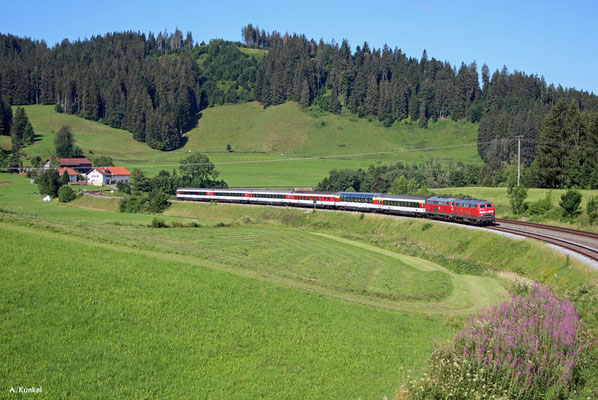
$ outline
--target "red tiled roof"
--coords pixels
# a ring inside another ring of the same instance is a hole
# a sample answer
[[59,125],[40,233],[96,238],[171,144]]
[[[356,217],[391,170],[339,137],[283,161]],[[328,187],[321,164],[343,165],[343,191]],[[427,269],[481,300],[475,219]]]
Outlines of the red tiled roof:
[[122,167],[109,167],[105,169],[109,170],[112,174],[113,175],[131,175],[131,174],[126,168]]
[[96,170],[101,174],[106,176],[119,175],[131,175],[131,174],[126,168],[122,167],[96,167],[95,170]]
[[75,175],[75,176],[79,174],[71,168],[59,168],[58,171],[59,174],[62,175],[63,175],[65,171],[67,172],[69,176]]
[[112,175],[110,171],[106,168],[96,167],[95,170],[99,172],[101,174],[106,176],[110,176]]
[[83,165],[83,164],[87,165],[87,164],[91,165],[91,161],[88,159],[84,157],[80,158],[57,158],[57,161],[62,165]]

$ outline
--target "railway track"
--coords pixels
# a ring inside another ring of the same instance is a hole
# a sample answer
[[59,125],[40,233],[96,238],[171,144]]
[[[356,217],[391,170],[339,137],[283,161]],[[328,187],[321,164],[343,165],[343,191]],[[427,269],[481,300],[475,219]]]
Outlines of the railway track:
[[545,225],[534,223],[512,220],[505,219],[501,219],[497,218],[495,222],[501,225],[506,224],[513,225],[517,225],[531,228],[540,229],[555,232],[559,232],[564,233],[570,235],[584,237],[596,240],[598,244],[598,233],[589,232],[568,228],[560,227],[549,225]]
[[[549,243],[566,249],[589,258],[593,261],[598,262],[598,249],[568,240],[552,236],[524,230],[494,225],[496,226],[488,226],[487,229],[503,232],[520,236],[531,238]],[[598,235],[593,233],[574,230],[566,228],[555,227],[554,232],[566,232],[568,235],[595,238],[598,242]],[[538,224],[532,224],[534,228],[549,231],[554,227]],[[503,220],[497,219],[498,224],[499,222],[517,225],[519,221]],[[529,223],[522,223],[521,225],[530,227]]]

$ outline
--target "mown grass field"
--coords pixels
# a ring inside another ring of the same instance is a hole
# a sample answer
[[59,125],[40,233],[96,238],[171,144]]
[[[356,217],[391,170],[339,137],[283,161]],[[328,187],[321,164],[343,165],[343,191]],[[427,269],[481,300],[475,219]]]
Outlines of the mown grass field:
[[242,277],[185,262],[171,261],[122,249],[73,241],[67,236],[3,224],[0,228],[0,239],[6,247],[1,263],[2,331],[1,374],[6,385],[43,387],[41,398],[247,398],[379,398],[394,391],[398,365],[420,365],[425,357],[427,344],[436,336],[445,337],[449,329],[436,321],[416,320],[408,316],[362,307],[287,287]]
[[[104,398],[340,398],[393,396],[400,367],[421,368],[435,337],[447,338],[453,330],[445,316],[462,315],[484,304],[496,302],[505,291],[495,279],[479,276],[463,277],[437,264],[315,230],[308,231],[273,221],[253,221],[250,216],[232,223],[223,218],[178,215],[164,216],[167,222],[197,220],[203,227],[155,229],[146,226],[152,215],[116,214],[114,200],[82,198],[70,205],[43,203],[25,177],[2,174],[0,178],[13,184],[0,186],[0,238],[4,252],[0,264],[1,328],[5,338],[0,344],[1,376],[10,385],[43,387],[41,398],[71,397]],[[482,284],[488,293],[471,296],[471,288]],[[303,210],[292,210],[289,218],[302,218]],[[430,315],[428,305],[438,306]]]
[[498,301],[507,293],[494,272],[512,271],[566,288],[584,282],[597,283],[595,271],[531,241],[516,241],[476,230],[418,220],[405,220],[368,215],[217,204],[176,203],[162,216],[168,223],[198,221],[201,228],[148,228],[152,215],[117,214],[115,201],[84,197],[68,205],[45,203],[23,176],[0,174],[0,180],[13,182],[0,187],[0,238],[4,254],[0,261],[0,326],[5,338],[0,343],[0,374],[10,386],[43,386],[42,398],[80,397],[93,398],[373,398],[392,397],[408,369],[421,369],[434,340],[450,337],[462,317]]
[[[162,152],[150,149],[146,144],[134,141],[130,133],[70,115],[55,113],[52,106],[35,105],[25,107],[39,140],[25,149],[28,157],[39,155],[45,159],[53,149],[53,134],[64,125],[71,126],[77,142],[86,155],[107,155],[114,159],[116,165],[143,169],[150,177],[162,169],[171,170],[178,167],[179,160],[194,152],[205,152],[215,164],[221,175],[232,186],[248,186],[315,185],[333,169],[350,168],[366,168],[372,164],[402,161],[413,162],[428,160],[460,160],[466,162],[481,163],[476,148],[477,125],[464,122],[442,121],[431,123],[429,129],[423,130],[411,123],[398,123],[389,128],[376,121],[369,122],[348,113],[340,115],[324,114],[316,117],[304,112],[294,102],[264,109],[258,102],[220,106],[204,110],[197,127],[186,134],[187,142],[183,148],[172,152]],[[465,146],[441,149],[433,148],[454,145]],[[225,151],[228,144],[232,145],[233,153]]]

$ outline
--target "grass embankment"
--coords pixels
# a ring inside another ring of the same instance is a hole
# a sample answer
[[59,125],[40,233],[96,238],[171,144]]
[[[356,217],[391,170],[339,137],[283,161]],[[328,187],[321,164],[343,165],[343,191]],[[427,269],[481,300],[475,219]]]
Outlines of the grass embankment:
[[[280,221],[256,221],[249,214],[232,223],[223,218],[165,216],[166,222],[199,221],[202,227],[153,229],[146,226],[153,215],[116,214],[114,200],[82,198],[69,205],[44,203],[24,177],[4,174],[0,178],[13,184],[0,187],[0,238],[4,252],[0,264],[1,327],[6,339],[0,343],[1,374],[11,386],[43,386],[42,398],[67,397],[82,393],[91,398],[254,398],[258,397],[303,398],[380,398],[395,392],[398,367],[421,368],[434,338],[447,338],[454,330],[445,318],[497,301],[503,288],[490,277],[463,277],[432,263],[314,229],[297,229]],[[290,220],[303,218],[303,210],[290,210]],[[471,295],[472,287],[485,287],[489,293]],[[391,309],[410,309],[409,313],[387,311]]]
[[363,240],[381,248],[430,260],[460,273],[486,274],[490,272],[513,272],[552,286],[561,292],[584,283],[598,284],[598,274],[583,263],[565,256],[561,253],[536,242],[528,240],[515,240],[478,229],[470,229],[457,225],[451,225],[416,219],[399,219],[378,215],[319,211],[315,213],[306,213],[302,210],[260,207],[249,207],[226,204],[177,203],[172,205],[164,215],[184,217],[233,221],[244,217],[248,217],[258,221],[278,221],[294,227],[316,229],[350,239]]
[[224,397],[339,398],[380,398],[394,394],[399,367],[416,370],[423,366],[434,338],[448,338],[454,331],[453,322],[462,315],[498,302],[505,291],[489,271],[514,270],[549,281],[557,273],[554,284],[572,287],[582,281],[596,282],[596,275],[543,246],[527,241],[517,241],[428,221],[391,219],[380,216],[259,207],[179,203],[173,205],[164,217],[168,222],[199,221],[203,227],[155,229],[147,227],[152,215],[116,214],[114,201],[82,198],[69,206],[44,203],[22,176],[0,175],[0,180],[13,182],[0,188],[0,237],[7,254],[0,260],[1,327],[7,339],[1,343],[2,375],[13,385],[43,385],[46,398],[65,397],[83,392],[94,398],[220,398]]
[[[477,125],[465,122],[441,121],[432,124],[425,130],[419,128],[416,123],[397,123],[386,129],[378,121],[369,122],[349,113],[314,116],[302,111],[294,102],[264,109],[258,102],[220,106],[203,110],[198,126],[186,134],[187,142],[183,148],[168,153],[150,149],[146,144],[134,141],[131,133],[71,115],[55,113],[52,106],[24,106],[39,139],[25,150],[29,158],[38,155],[45,159],[53,149],[53,134],[64,125],[71,125],[78,146],[87,154],[112,156],[116,165],[132,168],[139,167],[152,176],[162,169],[171,170],[177,167],[180,160],[192,152],[206,152],[219,170],[223,179],[233,186],[258,186],[303,185],[314,186],[334,169],[351,168],[365,168],[379,162],[417,162],[427,160],[459,160],[464,162],[481,163],[476,149]],[[469,144],[463,147],[418,151],[412,149],[429,148]],[[232,146],[234,153],[225,152],[228,144]],[[331,157],[315,159],[309,157]]]

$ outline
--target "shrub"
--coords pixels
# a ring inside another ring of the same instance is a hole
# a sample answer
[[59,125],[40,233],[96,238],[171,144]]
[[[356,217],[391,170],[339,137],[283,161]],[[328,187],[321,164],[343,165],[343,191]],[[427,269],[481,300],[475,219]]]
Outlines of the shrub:
[[45,195],[49,195],[52,197],[56,197],[59,189],[61,185],[60,181],[60,177],[57,171],[53,169],[49,169],[41,173],[38,177],[36,181],[38,185],[40,194]]
[[589,217],[590,223],[590,224],[594,224],[598,223],[598,196],[592,196],[588,201],[586,210]]
[[58,196],[59,202],[65,203],[74,200],[77,196],[77,194],[68,186],[62,186],[58,191]]
[[146,194],[126,196],[121,199],[119,203],[119,208],[120,212],[136,213],[140,212],[151,213],[160,213],[169,206],[168,199],[164,193],[156,191]]
[[527,197],[527,188],[522,185],[520,186],[509,186],[507,194],[510,203],[514,214],[518,214],[525,210],[525,206],[524,202]]
[[60,181],[61,185],[68,185],[70,178],[68,172],[65,170],[62,175],[61,174]]
[[552,209],[553,205],[552,198],[552,192],[547,190],[545,198],[532,203],[530,205],[528,210],[530,215],[543,215]]
[[580,207],[582,196],[580,192],[574,189],[570,189],[561,196],[561,202],[558,204],[563,208],[563,217],[569,217],[573,218],[580,214]]
[[166,222],[162,219],[160,218],[154,217],[149,225],[149,227],[158,228],[163,228],[167,227],[167,226]]
[[131,189],[130,185],[127,184],[119,181],[116,185],[117,190],[118,190],[123,193],[130,194],[131,194]]
[[427,374],[419,381],[410,380],[406,390],[412,398],[436,398],[549,399],[567,398],[574,390],[582,369],[580,363],[582,353],[587,349],[581,329],[581,321],[572,303],[558,298],[547,287],[533,286],[526,297],[514,296],[510,301],[481,312],[477,317],[471,318],[464,329],[457,334],[453,342],[436,348],[429,360]]

